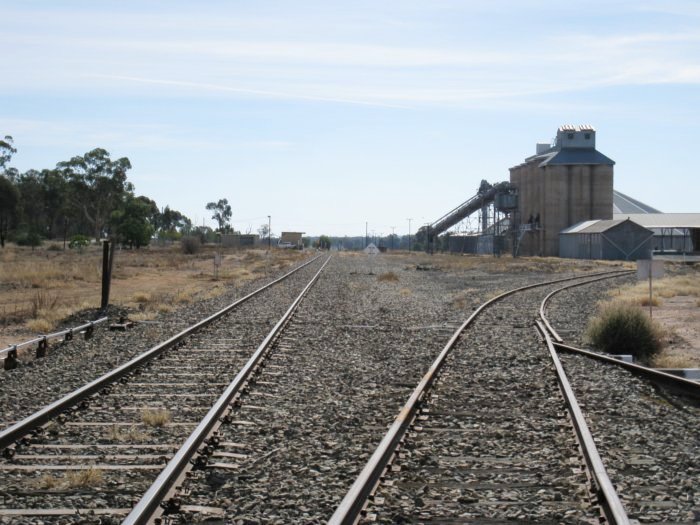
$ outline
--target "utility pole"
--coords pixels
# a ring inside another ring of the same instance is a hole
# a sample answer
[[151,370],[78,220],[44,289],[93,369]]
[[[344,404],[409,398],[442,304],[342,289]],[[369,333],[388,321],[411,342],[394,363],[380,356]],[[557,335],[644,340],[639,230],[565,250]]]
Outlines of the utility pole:
[[394,242],[395,230],[395,226],[392,226],[391,228],[392,230],[391,245],[391,249],[393,252],[394,248]]
[[268,250],[271,250],[271,215],[268,215]]
[[366,221],[366,227],[365,244],[365,249],[368,245],[368,221]]
[[409,253],[411,250],[411,224],[412,218],[408,218],[408,247]]

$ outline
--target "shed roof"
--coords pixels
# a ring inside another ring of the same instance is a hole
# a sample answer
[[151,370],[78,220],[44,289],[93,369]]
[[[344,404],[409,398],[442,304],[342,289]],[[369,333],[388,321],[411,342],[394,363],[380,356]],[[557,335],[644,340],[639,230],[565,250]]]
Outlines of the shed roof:
[[700,228],[700,213],[639,213],[633,214],[623,213],[625,214],[616,213],[612,216],[616,219],[629,219],[638,224],[647,228]]
[[563,234],[584,233],[602,233],[624,222],[624,220],[591,220],[587,221],[584,221],[562,231]]
[[[629,220],[626,216],[625,218],[618,218],[611,220],[593,220],[583,221],[561,231],[560,234],[573,234],[584,233],[588,234],[603,233],[612,229]],[[636,227],[640,229],[644,228],[644,226],[632,220]]]
[[583,221],[573,225],[559,232],[563,234],[573,233],[577,233],[594,224],[599,220],[589,220],[587,221]]

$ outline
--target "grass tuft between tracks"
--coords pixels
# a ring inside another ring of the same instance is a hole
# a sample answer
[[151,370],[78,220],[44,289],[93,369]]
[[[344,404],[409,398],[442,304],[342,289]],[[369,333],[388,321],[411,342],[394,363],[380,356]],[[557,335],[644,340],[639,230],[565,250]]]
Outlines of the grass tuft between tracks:
[[593,346],[599,350],[613,354],[629,354],[645,364],[651,364],[652,360],[662,349],[663,329],[647,315],[645,311],[636,305],[621,301],[611,303],[602,307],[597,316],[592,319],[586,331],[586,337]]
[[68,472],[66,476],[66,484],[68,488],[76,488],[93,487],[102,484],[103,478],[103,471],[98,468],[90,467],[89,469]]
[[149,426],[162,427],[166,425],[172,421],[172,416],[169,410],[165,409],[144,409],[141,414],[143,423]]
[[108,434],[108,438],[113,441],[120,442],[145,442],[150,438],[150,434],[139,430],[135,425],[125,430],[121,430],[117,425],[114,425],[109,428]]
[[65,476],[56,476],[49,474],[44,474],[33,482],[33,487],[40,490],[67,489],[93,487],[101,485],[104,478],[102,469],[91,467],[90,468],[82,470],[68,472]]

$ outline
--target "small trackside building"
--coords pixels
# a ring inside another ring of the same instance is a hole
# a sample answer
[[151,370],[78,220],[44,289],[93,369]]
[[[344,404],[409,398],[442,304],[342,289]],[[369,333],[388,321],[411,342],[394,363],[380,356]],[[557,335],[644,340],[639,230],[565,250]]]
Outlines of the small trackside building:
[[559,237],[559,256],[566,258],[616,260],[650,259],[654,233],[652,231],[628,219],[624,220],[595,220],[583,221],[561,231]]

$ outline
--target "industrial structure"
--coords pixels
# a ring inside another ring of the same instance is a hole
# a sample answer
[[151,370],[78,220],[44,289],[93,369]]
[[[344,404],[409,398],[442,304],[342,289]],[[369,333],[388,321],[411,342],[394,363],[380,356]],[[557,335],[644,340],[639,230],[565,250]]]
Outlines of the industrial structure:
[[613,192],[613,161],[595,149],[595,130],[590,126],[563,126],[558,129],[554,145],[537,144],[535,155],[526,159],[523,164],[510,168],[510,181],[518,190],[518,209],[520,213],[520,222],[535,226],[528,235],[523,236],[518,251],[524,255],[558,256],[559,252],[559,231],[582,221],[597,219],[612,220]]
[[647,259],[651,257],[653,232],[646,228],[628,219],[623,220],[599,220],[585,221],[565,229],[560,234],[559,245],[559,256],[569,258],[615,260],[626,260]]
[[[510,251],[515,255],[529,255],[597,258],[635,259],[649,256],[652,251],[674,250],[688,252],[700,249],[700,214],[664,214],[613,189],[613,169],[615,162],[596,149],[596,130],[590,125],[577,126],[565,125],[558,129],[553,143],[537,143],[535,154],[510,169],[510,180],[493,184],[483,181],[474,196],[435,221],[419,229],[415,238],[430,252],[441,246],[453,252],[466,253],[497,254]],[[476,227],[463,232],[449,229],[469,221],[472,215],[477,215]]]

